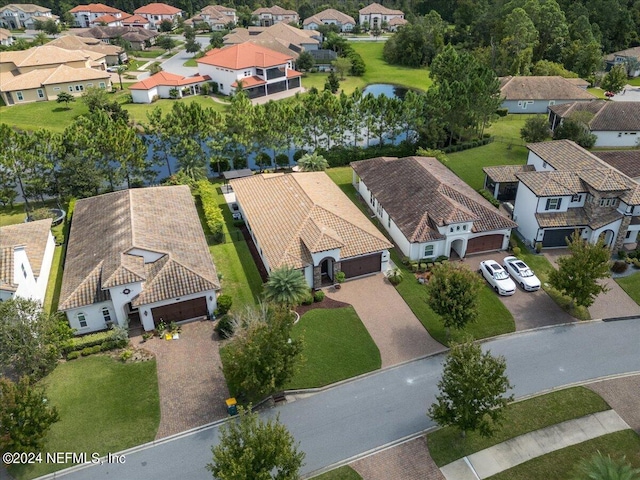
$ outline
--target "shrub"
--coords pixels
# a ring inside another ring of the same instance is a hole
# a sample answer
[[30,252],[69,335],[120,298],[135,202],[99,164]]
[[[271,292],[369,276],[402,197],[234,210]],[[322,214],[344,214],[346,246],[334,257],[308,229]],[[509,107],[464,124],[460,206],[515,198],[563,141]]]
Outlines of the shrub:
[[477,191],[483,196],[483,197],[491,203],[494,207],[499,208],[500,204],[500,202],[487,190],[483,188],[482,188]]
[[611,269],[614,273],[623,273],[627,270],[628,266],[628,265],[625,261],[621,261],[619,260],[617,261],[616,261],[612,264]]
[[204,179],[197,182],[198,191],[207,225],[216,243],[221,243],[224,238],[224,219],[222,211],[217,203],[215,188],[208,180]]
[[496,114],[500,117],[506,117],[508,113],[508,109],[506,108],[500,108],[496,110]]
[[543,246],[542,242],[536,242],[535,245],[535,249],[536,253],[540,254],[542,250]]
[[619,250],[617,254],[619,259],[622,259],[620,260],[627,258],[627,252],[624,250]]
[[301,302],[302,305],[310,305],[313,303],[314,299],[314,297],[312,293],[310,291],[303,299]]
[[520,253],[521,255],[521,251],[520,247],[515,246],[517,247],[513,247],[512,251],[513,251],[514,256],[519,257]]
[[319,291],[314,292],[313,296],[314,300],[314,302],[321,302],[325,297],[325,293],[321,290],[317,290]]
[[214,329],[219,336],[223,339],[229,338],[234,334],[233,325],[233,318],[229,315],[223,315],[218,321]]
[[80,356],[80,352],[76,351],[74,351],[69,353],[68,352],[66,359],[67,357],[67,360],[77,359]]
[[130,358],[132,357],[133,353],[131,350],[127,349],[128,350],[124,350],[120,355],[120,357],[121,361],[125,362]]
[[84,356],[88,356],[92,354],[93,353],[92,348],[93,347],[87,347],[81,350],[81,355]]
[[633,263],[634,267],[639,268],[640,268],[640,259],[639,259],[635,258],[637,259],[633,259]]
[[346,274],[342,271],[340,271],[335,273],[334,278],[337,283],[342,283],[344,282],[346,278]]
[[435,260],[435,262],[441,262],[445,261],[449,259],[446,255],[439,255]]
[[218,297],[217,302],[216,315],[224,315],[228,313],[231,308],[233,301],[232,297],[228,295],[224,294]]
[[114,342],[114,348],[124,348],[128,343],[129,339],[127,329],[117,326],[112,329],[105,331],[74,338],[63,348],[63,353],[67,354],[73,351],[81,351],[87,348],[98,345],[99,346],[105,342],[110,341]]
[[397,285],[402,282],[403,278],[403,275],[401,270],[397,267],[396,267],[388,274],[388,279],[393,286]]

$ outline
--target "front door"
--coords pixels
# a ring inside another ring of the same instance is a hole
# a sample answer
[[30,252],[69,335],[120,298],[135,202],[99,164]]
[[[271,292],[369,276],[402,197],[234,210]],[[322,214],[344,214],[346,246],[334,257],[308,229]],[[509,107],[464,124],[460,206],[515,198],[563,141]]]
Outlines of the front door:
[[8,104],[9,105],[13,105],[14,103],[13,97],[11,92],[6,92],[6,96]]

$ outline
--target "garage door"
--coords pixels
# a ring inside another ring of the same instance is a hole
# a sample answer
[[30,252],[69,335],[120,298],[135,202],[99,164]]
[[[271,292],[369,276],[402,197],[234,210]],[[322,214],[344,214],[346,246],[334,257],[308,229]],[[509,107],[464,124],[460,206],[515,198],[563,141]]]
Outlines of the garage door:
[[376,253],[376,254],[360,257],[354,259],[342,261],[341,268],[344,273],[346,278],[351,278],[372,273],[379,272],[381,269],[381,253]]
[[466,254],[470,254],[475,253],[489,251],[501,250],[504,236],[501,234],[494,234],[492,235],[488,235],[476,237],[468,240]]
[[554,230],[545,230],[542,243],[544,247],[563,247],[567,245],[566,238],[571,236],[574,230],[572,229],[558,229]]
[[167,324],[173,321],[179,321],[201,317],[206,317],[208,313],[206,299],[205,297],[200,297],[195,299],[179,302],[172,304],[154,308],[152,308],[152,315],[156,324],[162,320]]

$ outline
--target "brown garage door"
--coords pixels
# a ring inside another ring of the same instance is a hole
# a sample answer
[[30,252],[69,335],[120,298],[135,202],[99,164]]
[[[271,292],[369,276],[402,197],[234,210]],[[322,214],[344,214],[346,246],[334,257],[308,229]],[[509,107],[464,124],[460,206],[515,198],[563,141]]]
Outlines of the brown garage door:
[[194,318],[207,316],[207,306],[205,297],[200,297],[194,299],[154,308],[152,308],[152,315],[156,324],[162,320],[167,324],[174,321],[180,321]]
[[503,235],[499,234],[495,234],[493,235],[487,235],[473,238],[468,241],[467,247],[466,254],[469,254],[487,251],[498,250],[502,248],[503,239]]
[[346,278],[351,278],[372,273],[379,272],[381,269],[381,253],[376,253],[376,254],[360,257],[354,259],[342,261],[341,268],[344,273]]

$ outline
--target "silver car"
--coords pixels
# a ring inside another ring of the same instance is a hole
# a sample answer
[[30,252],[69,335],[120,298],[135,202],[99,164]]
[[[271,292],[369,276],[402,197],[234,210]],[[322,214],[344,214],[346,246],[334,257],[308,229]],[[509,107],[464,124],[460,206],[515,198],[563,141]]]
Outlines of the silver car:
[[504,259],[504,268],[521,288],[526,291],[537,291],[541,286],[541,282],[531,269],[530,269],[526,263],[514,256],[509,256]]
[[504,268],[494,260],[488,260],[480,262],[480,272],[487,281],[499,295],[506,296],[514,295],[516,288],[515,282],[513,282]]

